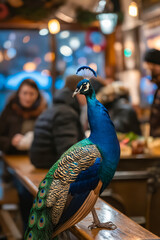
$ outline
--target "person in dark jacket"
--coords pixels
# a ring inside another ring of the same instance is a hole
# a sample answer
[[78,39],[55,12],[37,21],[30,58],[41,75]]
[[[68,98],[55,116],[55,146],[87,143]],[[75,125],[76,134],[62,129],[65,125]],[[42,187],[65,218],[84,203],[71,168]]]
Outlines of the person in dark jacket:
[[114,125],[117,132],[124,133],[133,132],[138,135],[142,135],[141,134],[140,124],[138,120],[137,115],[131,104],[129,103],[128,98],[128,90],[124,85],[124,84],[119,81],[118,81],[111,84],[109,84],[105,87],[100,90],[97,95],[97,99],[106,107],[109,112],[111,119],[112,120]]
[[2,113],[0,117],[0,150],[8,154],[17,154],[26,152],[30,145],[33,138],[33,132],[34,124],[38,116],[45,110],[47,106],[46,102],[43,97],[42,97],[36,84],[32,79],[25,79],[21,84],[17,92],[12,95],[8,103]]
[[126,98],[126,96],[122,96],[124,97],[118,97],[111,102],[105,105],[109,112],[111,118],[115,127],[116,131],[122,133],[126,133],[133,132],[138,135],[139,135],[143,134],[141,133],[140,124],[138,120],[137,115],[135,111],[131,105],[129,103]]
[[30,158],[32,163],[38,168],[50,168],[59,158],[67,149],[77,142],[84,138],[84,134],[83,129],[80,122],[80,111],[81,113],[80,107],[82,104],[83,97],[82,95],[77,98],[73,98],[72,95],[76,87],[78,82],[84,78],[76,75],[69,75],[66,79],[65,87],[55,93],[53,100],[53,106],[42,114],[41,114],[36,122],[34,132],[34,137],[30,151]]
[[156,49],[150,49],[148,50],[147,50],[144,56],[144,61],[147,63],[147,67],[149,71],[150,69],[152,79],[151,81],[157,85],[157,89],[154,95],[154,99],[151,107],[150,122],[150,135],[154,137],[160,137],[160,51]]

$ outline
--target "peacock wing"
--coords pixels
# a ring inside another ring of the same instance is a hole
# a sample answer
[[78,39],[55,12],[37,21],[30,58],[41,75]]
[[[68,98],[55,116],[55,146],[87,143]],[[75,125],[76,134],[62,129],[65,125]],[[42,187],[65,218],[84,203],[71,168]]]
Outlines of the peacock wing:
[[76,181],[77,177],[81,172],[86,170],[87,169],[95,163],[97,157],[101,157],[100,153],[96,146],[94,145],[89,145],[85,146],[81,146],[77,148],[69,154],[65,155],[60,162],[59,161],[58,167],[55,171],[53,176],[53,180],[49,189],[46,201],[46,206],[48,207],[52,207],[52,222],[54,226],[57,225],[62,214],[68,197],[69,192],[70,184]]
[[97,186],[94,190],[90,191],[90,192],[82,205],[74,215],[69,219],[65,223],[58,227],[57,228],[54,232],[52,236],[53,237],[57,236],[57,235],[74,225],[80,221],[87,216],[94,206],[96,202],[99,195],[100,190],[102,186],[102,182],[100,180]]
[[74,183],[81,172],[86,170],[95,163],[96,159],[101,157],[100,153],[96,146],[90,141],[90,140],[86,139],[74,145],[66,152],[62,156],[52,167],[47,174],[40,184],[38,192],[33,204],[30,214],[28,227],[25,234],[25,239],[32,239],[32,237],[39,240],[43,239],[47,240],[51,239],[51,236],[54,230],[57,225],[62,214],[67,201],[69,195],[70,195],[69,191],[71,183]]

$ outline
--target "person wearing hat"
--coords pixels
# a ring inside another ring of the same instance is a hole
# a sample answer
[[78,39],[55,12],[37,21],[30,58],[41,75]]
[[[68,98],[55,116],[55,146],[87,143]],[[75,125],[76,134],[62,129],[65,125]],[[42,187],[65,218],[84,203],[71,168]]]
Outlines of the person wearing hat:
[[154,95],[154,99],[151,107],[150,122],[150,135],[154,137],[160,137],[160,51],[156,49],[150,49],[148,50],[147,50],[144,56],[144,62],[146,63],[147,67],[147,68],[150,72],[152,80],[151,81],[157,85],[157,89]]

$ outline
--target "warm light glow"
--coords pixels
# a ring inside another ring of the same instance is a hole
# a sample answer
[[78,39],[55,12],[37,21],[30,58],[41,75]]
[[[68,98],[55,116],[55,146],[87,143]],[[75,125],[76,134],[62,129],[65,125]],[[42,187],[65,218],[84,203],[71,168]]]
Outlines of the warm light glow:
[[71,17],[66,15],[66,14],[63,13],[59,11],[56,11],[55,16],[63,21],[70,23],[73,22],[74,18]]
[[135,2],[131,2],[131,4],[129,6],[129,15],[135,17],[138,15],[138,10],[137,3]]
[[44,59],[46,62],[51,62],[55,60],[55,53],[53,52],[49,52],[45,54]]
[[28,62],[23,65],[23,70],[27,72],[32,72],[36,70],[36,64],[32,62]]
[[89,64],[90,69],[91,67],[96,73],[97,69],[97,64],[96,63],[93,63]]
[[6,49],[3,54],[4,54],[3,57],[4,55],[4,60],[9,61],[10,61],[11,58],[8,56],[7,51]]
[[19,8],[20,7],[24,5],[22,4],[24,4],[22,0],[15,0],[17,1],[13,0],[8,0],[9,4],[13,7],[15,8]]
[[98,53],[99,52],[101,51],[101,47],[98,45],[93,45],[93,51]]
[[114,45],[115,50],[117,51],[121,51],[122,49],[122,43],[118,42],[115,42]]
[[28,43],[30,40],[30,35],[29,37],[28,35],[23,38],[23,43]]
[[1,50],[0,52],[0,62],[4,61],[3,60],[3,55]]
[[51,34],[57,34],[60,30],[60,24],[58,20],[54,19],[53,19],[49,21],[48,24],[48,28]]
[[158,50],[160,50],[160,36],[157,36],[151,39],[148,39],[147,42],[148,47],[150,48],[154,48]]

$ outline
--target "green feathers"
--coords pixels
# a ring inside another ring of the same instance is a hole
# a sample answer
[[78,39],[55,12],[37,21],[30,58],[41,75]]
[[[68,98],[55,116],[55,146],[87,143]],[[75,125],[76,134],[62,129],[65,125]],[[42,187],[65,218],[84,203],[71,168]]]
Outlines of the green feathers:
[[45,216],[42,215],[39,219],[38,222],[37,227],[38,225],[38,229],[43,229],[45,226],[46,220]]
[[40,188],[45,187],[47,186],[48,182],[47,178],[46,180],[45,178],[40,184],[39,186]]
[[37,208],[40,209],[44,206],[44,200],[42,199],[38,199],[37,204]]
[[[25,240],[51,240],[52,238],[53,229],[51,216],[50,212],[50,208],[47,208],[46,205],[46,196],[49,188],[52,182],[53,178],[54,177],[46,179],[48,178],[43,179],[39,186],[39,190],[36,197],[34,201],[31,209],[30,214],[28,225],[28,227],[25,234]],[[46,224],[47,226],[49,228],[46,228]]]
[[34,239],[34,235],[32,231],[30,231],[27,236],[26,240],[33,240]]
[[51,168],[44,179],[40,183],[37,195],[34,201],[30,214],[29,220],[28,227],[25,234],[25,240],[33,239],[36,240],[51,240],[52,238],[53,230],[58,223],[61,216],[64,210],[67,199],[70,183],[74,181],[82,170],[84,170],[90,166],[94,163],[97,157],[101,157],[99,151],[93,143],[88,139],[86,139],[74,145],[64,153],[61,157]]
[[40,198],[44,198],[46,195],[46,189],[43,188],[39,191],[38,196]]
[[29,227],[32,228],[36,222],[36,214],[34,213],[32,214],[31,215],[29,219]]

